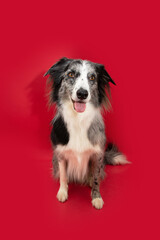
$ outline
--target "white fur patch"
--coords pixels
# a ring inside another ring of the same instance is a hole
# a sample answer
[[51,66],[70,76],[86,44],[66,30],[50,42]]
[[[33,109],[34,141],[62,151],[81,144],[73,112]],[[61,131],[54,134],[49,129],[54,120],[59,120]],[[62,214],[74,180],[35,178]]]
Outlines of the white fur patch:
[[121,154],[119,155],[117,155],[117,156],[113,158],[113,165],[120,165],[131,164],[131,162],[130,162],[126,159],[125,155]]
[[100,118],[101,116],[100,110],[96,109],[90,102],[86,103],[86,108],[85,112],[81,113],[78,113],[74,110],[72,101],[68,101],[63,104],[62,108],[63,108],[62,112],[64,119],[65,123],[67,124],[67,128],[70,136],[69,142],[66,147],[69,149],[74,150],[79,152],[83,152],[90,149],[95,149],[95,151],[99,151],[100,150],[99,146],[93,146],[90,142],[87,135],[87,132],[93,120],[96,116],[97,114]]
[[68,198],[68,188],[62,187],[62,185],[59,189],[59,190],[57,194],[57,199],[61,202],[65,202]]
[[99,153],[102,151],[100,147],[98,145],[94,146],[91,143],[88,138],[87,133],[92,121],[96,116],[101,117],[101,115],[100,110],[96,109],[95,108],[92,104],[88,103],[86,103],[86,108],[85,112],[81,113],[77,113],[73,108],[73,104],[72,101],[68,101],[63,104],[62,109],[63,107],[62,112],[64,119],[65,123],[67,124],[67,128],[69,133],[69,140],[68,144],[64,146],[60,145],[57,145],[56,150],[57,154],[60,154],[62,158],[67,159],[68,163],[67,175],[69,179],[76,180],[76,179],[82,181],[87,173],[88,167],[88,162],[91,156],[95,153]]
[[97,209],[101,209],[103,206],[104,202],[102,198],[96,198],[92,200],[92,205]]
[[90,73],[91,69],[91,68],[89,64],[86,63],[88,62],[84,60],[82,66],[80,64],[80,70],[79,68],[80,74],[81,75],[77,78],[76,83],[74,87],[72,95],[72,98],[74,101],[78,101],[77,94],[77,90],[81,88],[82,88],[88,91],[88,96],[86,100],[85,98],[85,102],[88,102],[91,98],[89,85],[88,81],[88,77],[87,75],[89,71]]

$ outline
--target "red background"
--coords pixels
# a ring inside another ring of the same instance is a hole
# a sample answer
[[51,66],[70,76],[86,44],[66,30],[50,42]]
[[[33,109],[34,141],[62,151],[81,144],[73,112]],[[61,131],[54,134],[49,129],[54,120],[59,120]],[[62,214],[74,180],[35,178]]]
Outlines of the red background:
[[[42,2],[38,1],[8,1],[2,4],[0,9],[1,27],[1,53],[0,116],[1,175],[1,228],[2,239],[98,239],[102,238],[111,239],[159,239],[159,169],[160,165],[159,152],[159,93],[160,89],[159,76],[159,10],[158,1],[125,1],[74,1],[47,1]],[[107,167],[106,171],[108,176],[101,185],[101,191],[105,204],[103,210],[98,211],[91,207],[90,189],[86,187],[71,185],[69,189],[69,200],[64,204],[59,203],[55,198],[59,185],[51,176],[51,165],[52,151],[49,138],[50,128],[49,124],[53,115],[52,110],[48,111],[46,106],[45,89],[46,78],[42,77],[45,71],[62,56],[74,58],[81,58],[104,64],[107,70],[118,86],[112,86],[112,102],[113,110],[105,116],[106,130],[110,140],[114,140],[125,154],[132,165],[124,166]]]

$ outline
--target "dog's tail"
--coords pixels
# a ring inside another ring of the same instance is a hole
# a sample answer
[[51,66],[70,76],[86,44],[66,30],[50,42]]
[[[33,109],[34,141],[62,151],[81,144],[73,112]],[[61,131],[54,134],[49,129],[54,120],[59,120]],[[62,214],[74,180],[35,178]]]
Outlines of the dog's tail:
[[120,165],[129,164],[132,163],[128,161],[125,155],[124,155],[119,151],[117,146],[115,144],[109,143],[108,144],[107,149],[106,149],[104,157],[104,162],[105,164],[114,165]]

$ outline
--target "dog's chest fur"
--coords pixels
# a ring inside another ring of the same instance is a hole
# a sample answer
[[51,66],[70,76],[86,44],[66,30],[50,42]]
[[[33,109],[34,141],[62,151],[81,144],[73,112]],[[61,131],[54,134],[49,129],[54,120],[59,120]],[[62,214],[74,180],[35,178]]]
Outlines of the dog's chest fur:
[[70,102],[66,102],[63,106],[62,114],[69,134],[69,140],[67,144],[62,146],[61,144],[57,145],[56,151],[61,154],[62,158],[66,158],[68,165],[67,172],[69,179],[76,180],[80,180],[84,179],[88,171],[88,163],[90,159],[90,157],[96,153],[100,152],[101,150],[100,146],[98,144],[94,145],[91,142],[88,137],[88,130],[91,125],[93,121],[97,116],[98,115],[99,117],[100,112],[91,105],[89,104],[87,105],[86,110],[83,114],[79,113],[76,113],[73,109],[72,105]]

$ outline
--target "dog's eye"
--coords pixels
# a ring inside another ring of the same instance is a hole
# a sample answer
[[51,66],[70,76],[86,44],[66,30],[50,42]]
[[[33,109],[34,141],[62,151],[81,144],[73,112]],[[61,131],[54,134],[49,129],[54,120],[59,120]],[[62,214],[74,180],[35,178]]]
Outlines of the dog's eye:
[[72,72],[71,71],[68,75],[69,77],[74,78],[75,74]]
[[92,81],[95,79],[95,76],[93,75],[88,78]]

